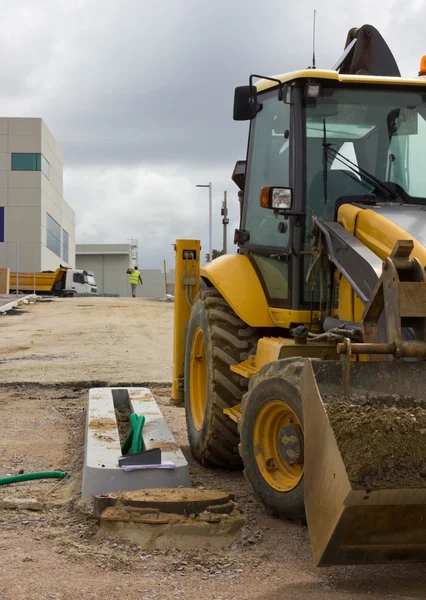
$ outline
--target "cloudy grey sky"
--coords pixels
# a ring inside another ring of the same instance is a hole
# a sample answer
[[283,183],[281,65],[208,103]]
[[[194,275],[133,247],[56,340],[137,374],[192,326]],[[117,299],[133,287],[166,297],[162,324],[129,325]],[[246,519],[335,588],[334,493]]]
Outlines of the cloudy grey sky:
[[248,124],[232,122],[233,87],[245,84],[250,73],[274,74],[306,67],[311,62],[312,10],[317,9],[317,66],[329,68],[342,52],[348,29],[368,22],[377,27],[389,44],[404,75],[417,75],[420,58],[426,51],[422,25],[426,16],[426,2],[420,0],[371,1],[309,0],[298,2],[283,0],[113,0],[0,0],[2,18],[0,84],[0,114],[7,116],[39,116],[44,119],[64,151],[65,197],[77,213],[77,242],[126,242],[131,236],[139,239],[140,264],[145,267],[159,267],[164,257],[172,264],[174,239],[181,237],[201,238],[204,251],[208,252],[208,190],[194,188],[197,183],[213,183],[214,217],[213,247],[222,247],[220,207],[224,189],[228,191],[230,215],[229,239],[231,252],[233,232],[238,223],[237,189],[230,178],[236,160],[245,158]]

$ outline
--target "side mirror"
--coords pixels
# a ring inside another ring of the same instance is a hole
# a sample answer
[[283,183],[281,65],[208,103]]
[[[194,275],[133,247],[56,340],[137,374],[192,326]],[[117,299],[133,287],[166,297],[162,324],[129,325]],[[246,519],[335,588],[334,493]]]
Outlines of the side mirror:
[[262,187],[260,195],[260,207],[281,211],[290,211],[292,207],[292,189],[284,187]]
[[257,103],[257,90],[255,86],[240,86],[235,89],[234,97],[233,118],[236,121],[242,121],[253,120],[261,109],[262,105]]

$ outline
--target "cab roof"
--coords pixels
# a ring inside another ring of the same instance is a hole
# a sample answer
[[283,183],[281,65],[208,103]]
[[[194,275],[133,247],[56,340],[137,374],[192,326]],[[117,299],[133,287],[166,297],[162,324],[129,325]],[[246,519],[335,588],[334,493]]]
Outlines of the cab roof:
[[[361,83],[405,86],[403,85],[420,86],[426,86],[426,77],[416,77],[410,78],[379,76],[358,75],[340,74],[336,71],[331,70],[309,69],[305,69],[274,76],[274,78],[284,83],[288,83],[298,79],[320,79],[352,84]],[[262,92],[277,87],[278,83],[265,79],[261,79],[255,83],[258,92]]]

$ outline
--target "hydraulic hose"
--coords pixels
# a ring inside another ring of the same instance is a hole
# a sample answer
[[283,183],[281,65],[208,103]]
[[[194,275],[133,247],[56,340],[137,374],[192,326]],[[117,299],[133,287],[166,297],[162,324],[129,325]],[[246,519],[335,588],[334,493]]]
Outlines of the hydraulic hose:
[[64,479],[68,474],[67,472],[57,471],[46,471],[44,472],[37,472],[20,474],[18,475],[8,476],[0,478],[0,486],[5,485],[27,481],[33,480],[46,479]]
[[125,456],[130,451],[131,455],[132,454],[142,451],[144,448],[144,444],[142,434],[143,429],[145,421],[145,417],[132,413],[130,416],[130,429],[122,447],[122,455]]
[[131,454],[139,452],[143,450],[143,444],[142,431],[144,426],[145,420],[145,416],[139,416],[134,413],[130,414],[130,418],[134,432],[131,447]]
[[123,445],[122,446],[121,451],[123,456],[127,455],[131,448],[133,436],[133,429],[131,424],[130,428]]

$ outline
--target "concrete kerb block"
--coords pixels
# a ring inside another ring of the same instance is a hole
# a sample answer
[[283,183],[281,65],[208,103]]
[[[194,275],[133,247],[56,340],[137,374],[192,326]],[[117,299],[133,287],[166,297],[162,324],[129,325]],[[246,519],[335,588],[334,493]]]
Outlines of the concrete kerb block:
[[10,294],[0,299],[0,314],[5,313],[17,307],[19,307],[23,304],[33,303],[37,300],[37,296],[33,294],[26,295],[22,296]]
[[[117,388],[95,388],[90,390],[87,410],[82,485],[82,498],[94,495],[101,495],[113,492],[153,488],[173,488],[181,486],[190,487],[191,483],[188,464],[166,423],[162,414],[149,388]],[[118,459],[121,455],[121,448],[115,408],[124,408],[139,415],[145,415],[145,424],[143,430],[143,438],[147,449],[162,448],[162,461],[171,461],[176,465],[176,469],[149,469],[126,472],[118,466]]]

